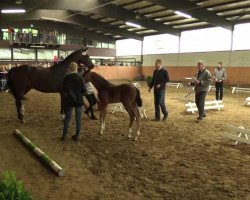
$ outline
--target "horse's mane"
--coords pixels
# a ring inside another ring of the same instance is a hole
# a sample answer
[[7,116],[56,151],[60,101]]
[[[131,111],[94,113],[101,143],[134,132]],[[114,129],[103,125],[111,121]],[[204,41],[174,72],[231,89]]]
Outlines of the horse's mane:
[[101,85],[105,86],[103,85],[107,86],[108,85],[109,86],[114,85],[112,83],[107,80],[101,75],[95,72],[90,72],[90,75],[95,77],[98,78],[101,84]]
[[72,61],[72,58],[82,50],[80,49],[78,50],[77,50],[73,52],[64,59],[64,60],[57,64],[55,64],[49,68],[53,68],[51,69],[58,67],[62,65],[67,64]]

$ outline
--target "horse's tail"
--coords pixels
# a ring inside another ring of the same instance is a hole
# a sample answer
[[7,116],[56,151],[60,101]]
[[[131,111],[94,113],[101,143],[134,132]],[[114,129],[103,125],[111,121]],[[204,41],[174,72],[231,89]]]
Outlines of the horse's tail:
[[12,95],[13,95],[15,98],[17,94],[16,91],[13,80],[12,81],[12,76],[11,76],[13,72],[14,68],[11,68],[8,73],[7,76],[7,87]]
[[138,107],[142,107],[142,100],[140,94],[140,92],[138,88],[136,88],[136,102],[138,106]]

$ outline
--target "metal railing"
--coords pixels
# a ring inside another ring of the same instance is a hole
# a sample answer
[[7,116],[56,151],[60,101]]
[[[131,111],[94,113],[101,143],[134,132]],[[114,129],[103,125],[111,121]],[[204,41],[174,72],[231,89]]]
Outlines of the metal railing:
[[[3,34],[7,32],[2,32],[4,33],[0,35],[0,40],[6,40],[10,42],[10,44],[16,43],[23,44],[21,43],[28,44],[43,44],[60,45],[65,44],[65,40],[63,40],[61,36],[54,33],[53,32],[49,33],[39,33],[36,35],[32,33],[11,32],[9,33],[5,34]],[[8,37],[3,37],[3,35],[7,35],[8,34]]]

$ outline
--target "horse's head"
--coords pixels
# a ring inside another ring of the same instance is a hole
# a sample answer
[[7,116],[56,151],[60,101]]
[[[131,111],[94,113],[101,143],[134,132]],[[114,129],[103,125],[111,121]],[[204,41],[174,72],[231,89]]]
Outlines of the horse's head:
[[90,69],[91,69],[95,66],[94,65],[91,60],[89,55],[87,53],[87,49],[89,48],[85,47],[87,48],[83,48],[79,50],[78,51],[76,55],[75,53],[74,60],[75,60],[74,62],[79,63],[77,64],[81,66],[82,65],[88,67]]

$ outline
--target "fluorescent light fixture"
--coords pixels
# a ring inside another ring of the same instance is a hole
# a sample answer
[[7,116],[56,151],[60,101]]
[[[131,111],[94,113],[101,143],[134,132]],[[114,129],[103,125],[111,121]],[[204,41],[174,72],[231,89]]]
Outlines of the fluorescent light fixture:
[[20,13],[24,13],[27,11],[23,9],[3,9],[2,8],[1,13],[6,14],[11,14]]
[[63,22],[64,21],[59,19],[48,17],[43,17],[39,18],[42,20],[46,20],[59,22]]
[[35,46],[37,45],[33,45],[29,47],[36,48],[45,48],[45,46],[39,45]]
[[126,25],[138,28],[141,28],[141,25],[136,24],[131,22],[126,22]]
[[181,12],[179,11],[175,11],[174,13],[180,16],[182,16],[186,18],[191,18],[193,17],[189,15]]

